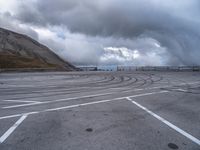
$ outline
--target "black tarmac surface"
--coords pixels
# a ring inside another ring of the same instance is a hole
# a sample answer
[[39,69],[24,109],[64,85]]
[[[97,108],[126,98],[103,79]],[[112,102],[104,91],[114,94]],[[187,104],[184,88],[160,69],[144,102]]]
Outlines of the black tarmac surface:
[[0,74],[0,150],[169,150],[173,149],[188,150],[200,150],[200,72],[67,72],[50,72],[46,73],[4,73]]

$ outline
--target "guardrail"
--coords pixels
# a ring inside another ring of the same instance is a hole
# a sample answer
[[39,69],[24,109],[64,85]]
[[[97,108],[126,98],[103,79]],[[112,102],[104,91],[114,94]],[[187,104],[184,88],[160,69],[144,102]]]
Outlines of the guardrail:
[[143,66],[139,67],[133,66],[118,66],[117,69],[117,71],[200,71],[200,66]]

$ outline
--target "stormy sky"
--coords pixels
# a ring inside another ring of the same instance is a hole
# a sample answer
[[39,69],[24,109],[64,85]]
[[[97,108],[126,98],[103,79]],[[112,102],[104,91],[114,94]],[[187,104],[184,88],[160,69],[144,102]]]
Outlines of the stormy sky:
[[51,48],[56,53],[61,57],[71,62],[76,65],[109,65],[107,64],[125,65],[200,65],[200,0],[6,0],[0,0],[0,27],[6,28],[15,31],[26,34]]

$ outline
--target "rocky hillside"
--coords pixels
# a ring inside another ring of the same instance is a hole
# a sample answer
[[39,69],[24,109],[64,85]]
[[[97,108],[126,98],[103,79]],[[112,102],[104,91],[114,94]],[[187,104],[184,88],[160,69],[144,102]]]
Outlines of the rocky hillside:
[[1,28],[0,29],[0,69],[11,68],[53,68],[61,70],[71,71],[75,70],[75,67],[69,63],[63,60],[54,53],[47,47],[43,45],[29,37],[25,35],[17,33]]

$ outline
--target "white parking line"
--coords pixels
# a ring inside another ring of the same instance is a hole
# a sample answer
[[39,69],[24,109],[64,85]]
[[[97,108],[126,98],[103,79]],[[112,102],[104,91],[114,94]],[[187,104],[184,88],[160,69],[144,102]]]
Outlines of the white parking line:
[[190,134],[181,129],[168,121],[156,114],[145,107],[141,105],[135,101],[133,100],[129,97],[127,97],[127,100],[131,101],[131,102],[148,113],[165,124],[171,128],[178,132],[192,141],[197,144],[200,145],[200,140],[196,138]]
[[27,115],[22,115],[18,121],[5,132],[0,138],[0,144],[4,142],[13,132],[22,122],[26,119]]
[[42,104],[52,103],[64,101],[75,100],[76,99],[85,98],[94,97],[107,95],[112,94],[114,93],[100,93],[102,94],[89,95],[77,97],[68,98],[64,99],[60,99],[49,101],[39,102],[27,104],[13,105],[11,106],[1,107],[5,109],[11,108],[15,108],[19,107],[30,106]]
[[[91,102],[78,104],[65,106],[61,107],[51,108],[53,109],[47,109],[40,111],[30,112],[21,114],[17,114],[6,116],[0,117],[0,120],[5,119],[18,117],[24,115],[39,114],[37,113],[47,112],[59,110],[61,110],[65,109],[78,107],[83,106],[89,105],[102,103],[109,102],[113,101],[120,100],[127,98],[127,95],[126,97],[122,97],[106,100],[104,100]],[[150,95],[159,94],[169,92],[167,91],[159,91],[160,92],[143,93],[145,94],[132,95],[128,97],[138,97]]]
[[[89,105],[102,103],[114,101],[119,100],[125,99],[127,97],[121,97],[117,98],[108,100],[104,100],[91,102],[79,104],[67,106],[55,108],[49,109],[44,110],[43,112],[46,112],[60,110],[70,108],[80,107],[81,106],[85,106]],[[162,93],[165,93],[169,91],[162,91],[158,92],[154,92],[141,94],[129,96],[132,97],[138,97],[150,95]]]
[[[1,107],[4,109],[15,108],[19,107],[30,106],[42,104],[52,103],[56,102],[65,101],[73,100],[83,98],[95,97],[100,96],[108,95],[113,94],[119,92],[117,91],[118,92],[103,93],[91,95],[82,96],[78,97],[75,97],[63,99],[54,100],[41,102],[37,102],[28,104],[24,104],[16,105]],[[145,90],[158,89],[162,88],[173,87],[169,85],[170,86],[166,86],[152,87],[150,88],[136,89],[124,91],[121,92],[124,93],[125,93],[133,91],[140,91]],[[191,83],[187,83],[188,84],[195,84],[200,83],[200,82],[189,82]],[[186,83],[180,83],[182,84],[177,85],[175,86],[185,85]]]
[[188,90],[180,89],[173,89],[176,91],[184,92],[188,92]]
[[0,117],[0,120],[6,119],[19,117],[24,115],[28,115],[40,113],[38,112],[34,111],[36,112],[31,112],[18,114],[11,115]]
[[78,104],[72,105],[61,107],[54,108],[50,109],[47,109],[41,112],[47,112],[61,110],[65,109],[78,107],[85,106],[89,105],[102,103],[114,101],[119,100],[125,99],[123,98],[115,98],[117,99],[105,100],[97,101],[85,103]]
[[2,101],[10,102],[23,103],[38,103],[38,101],[31,101],[17,100],[4,100]]

